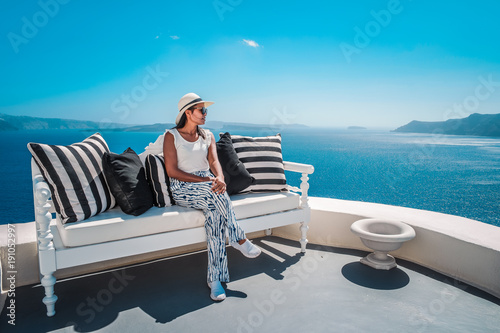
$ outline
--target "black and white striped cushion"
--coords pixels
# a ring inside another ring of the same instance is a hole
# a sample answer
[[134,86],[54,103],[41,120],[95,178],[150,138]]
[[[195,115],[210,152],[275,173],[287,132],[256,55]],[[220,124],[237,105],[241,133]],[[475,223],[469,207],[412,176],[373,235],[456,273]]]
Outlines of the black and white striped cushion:
[[252,192],[267,191],[278,191],[287,189],[282,156],[281,145],[281,134],[274,135],[276,136],[258,137],[252,137],[236,135],[231,135],[233,146],[238,156],[238,158],[244,165],[247,171],[255,178],[255,183],[240,192],[254,191]]
[[60,216],[62,223],[74,222],[83,220],[112,208],[115,204],[115,200],[110,191],[103,174],[102,157],[105,152],[109,152],[108,146],[100,134],[96,133],[83,141],[67,146],[61,146],[33,143],[29,143],[28,147],[43,176],[47,182],[52,194],[52,198],[56,211]]
[[146,177],[152,191],[155,206],[160,207],[166,207],[171,206],[174,202],[170,188],[170,183],[165,168],[164,157],[160,155],[149,154],[146,158],[145,163]]

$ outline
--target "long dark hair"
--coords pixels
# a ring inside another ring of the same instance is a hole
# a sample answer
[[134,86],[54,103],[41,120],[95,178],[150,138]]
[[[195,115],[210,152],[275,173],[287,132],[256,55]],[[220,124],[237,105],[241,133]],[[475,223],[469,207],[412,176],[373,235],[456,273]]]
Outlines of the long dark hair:
[[[173,128],[177,129],[181,129],[186,125],[187,119],[186,113],[184,112],[180,119],[179,123]],[[200,136],[204,139],[206,139],[204,131],[197,125],[197,131]],[[193,107],[187,109],[186,111],[188,110],[193,111]]]

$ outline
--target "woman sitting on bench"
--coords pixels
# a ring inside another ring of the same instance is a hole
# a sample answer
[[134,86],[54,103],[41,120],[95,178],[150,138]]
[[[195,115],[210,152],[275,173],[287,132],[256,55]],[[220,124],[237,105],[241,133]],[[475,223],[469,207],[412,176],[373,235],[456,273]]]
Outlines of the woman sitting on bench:
[[178,104],[179,113],[176,118],[176,126],[165,134],[164,144],[163,148],[166,170],[170,178],[172,194],[177,205],[203,210],[205,218],[205,228],[207,236],[208,260],[207,282],[211,290],[211,298],[216,301],[222,301],[227,297],[220,282],[229,282],[229,277],[225,239],[227,229],[229,237],[230,244],[249,258],[255,258],[261,253],[260,249],[246,239],[244,232],[236,221],[232,204],[226,190],[226,186],[221,166],[217,156],[216,144],[213,133],[198,126],[205,124],[207,109],[213,102],[205,101],[193,93],[188,93],[181,98]]

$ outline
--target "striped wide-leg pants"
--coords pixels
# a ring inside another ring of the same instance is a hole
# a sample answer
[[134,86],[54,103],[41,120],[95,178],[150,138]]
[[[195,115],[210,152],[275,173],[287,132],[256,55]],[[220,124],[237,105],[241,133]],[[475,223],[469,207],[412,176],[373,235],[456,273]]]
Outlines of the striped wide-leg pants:
[[[222,194],[218,194],[212,191],[212,182],[183,182],[174,178],[170,178],[171,189],[174,200],[180,206],[188,207],[202,210],[205,217],[205,228],[207,237],[208,259],[208,264],[207,281],[210,282],[214,281],[229,282],[229,276],[226,249],[226,230],[231,243],[246,238],[244,232],[237,222],[235,216],[232,204],[227,193]],[[213,176],[210,171],[200,171],[192,173],[202,177]]]

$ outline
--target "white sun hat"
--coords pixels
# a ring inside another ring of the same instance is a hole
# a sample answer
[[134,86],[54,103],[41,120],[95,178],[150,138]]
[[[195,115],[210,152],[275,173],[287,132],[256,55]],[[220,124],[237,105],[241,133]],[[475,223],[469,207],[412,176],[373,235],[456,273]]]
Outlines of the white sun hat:
[[203,103],[204,103],[204,107],[207,107],[215,103],[210,101],[205,101],[196,94],[194,93],[188,93],[182,97],[178,103],[179,114],[177,116],[175,121],[176,125],[178,125],[182,116],[187,109],[196,104]]

